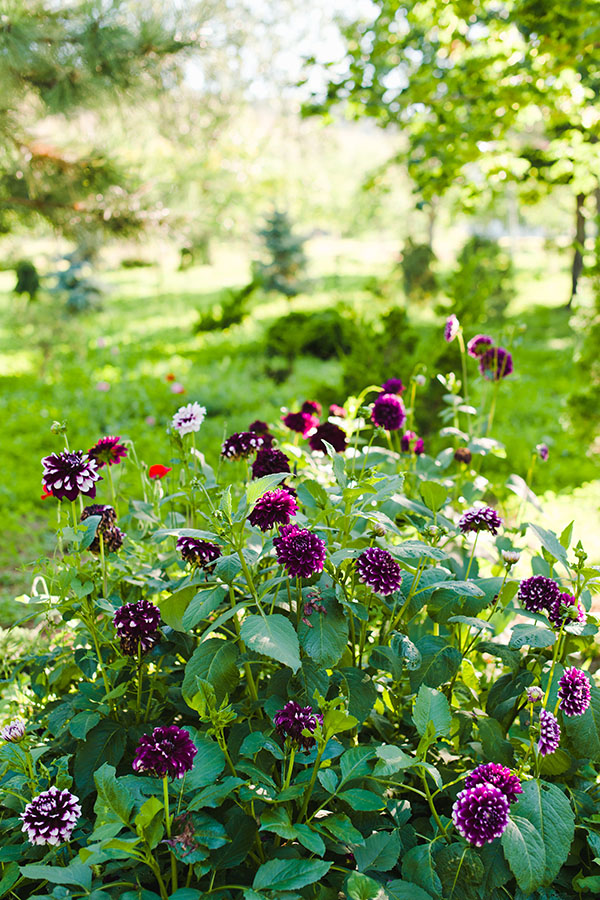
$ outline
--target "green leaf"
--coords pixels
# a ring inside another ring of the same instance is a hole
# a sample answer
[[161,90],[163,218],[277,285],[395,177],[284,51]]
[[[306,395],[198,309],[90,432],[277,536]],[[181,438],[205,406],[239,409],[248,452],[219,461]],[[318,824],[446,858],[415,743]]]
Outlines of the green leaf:
[[[472,581],[461,581],[450,580],[435,582],[427,586],[428,591],[432,590],[443,589],[451,592],[462,597],[472,597],[477,598],[485,596],[485,592],[476,584]],[[417,595],[421,592],[417,591]]]
[[398,545],[395,545],[390,548],[390,552],[394,555],[402,559],[425,559],[427,558],[441,560],[448,558],[446,553],[439,548],[430,546],[424,542],[415,540],[405,541]]
[[556,642],[556,635],[549,629],[542,626],[538,627],[524,623],[514,624],[509,643],[509,649],[519,649],[524,646],[528,646],[540,649],[550,646]]
[[591,697],[589,706],[583,715],[574,717],[563,717],[563,726],[572,745],[578,755],[596,761],[600,761],[600,691],[588,674],[584,673],[590,684]]
[[289,473],[282,472],[267,475],[257,479],[251,480],[247,486],[246,493],[246,500],[249,514],[252,511],[258,499],[265,493],[271,490],[278,485],[287,477]]
[[348,711],[353,716],[362,724],[366,719],[371,711],[377,699],[377,691],[370,677],[367,673],[360,669],[345,667],[339,670],[342,674],[346,683],[348,694]]
[[83,799],[94,790],[94,774],[105,762],[116,767],[121,760],[125,751],[126,731],[121,724],[109,719],[105,719],[87,733],[86,741],[79,746],[75,755],[74,770],[74,779],[77,786],[77,793]]
[[422,498],[427,508],[435,512],[443,508],[447,498],[448,494],[447,490],[443,486],[436,482],[430,481],[425,481],[420,484],[419,489]]
[[445,639],[439,636],[427,635],[417,641],[416,646],[421,654],[422,660],[420,667],[410,672],[410,682],[413,690],[423,683],[429,687],[435,688],[451,680],[462,660],[461,654],[455,647],[449,646]]
[[479,717],[477,721],[481,743],[485,759],[491,762],[498,762],[509,767],[513,766],[514,758],[514,751],[511,743],[506,738],[500,724],[495,718],[485,717]]
[[363,872],[368,870],[389,871],[396,865],[400,853],[401,843],[397,831],[390,832],[379,831],[366,838],[363,845],[355,847],[353,851],[358,869]]
[[20,876],[20,872],[19,867],[16,861],[12,861],[5,867],[3,876],[0,882],[0,898],[5,897]]
[[386,890],[389,900],[433,900],[430,894],[414,883],[409,882],[402,880],[394,880],[386,884]]
[[[227,776],[219,784],[210,784],[195,794],[193,798],[186,808],[191,810],[205,808],[218,808],[229,794],[237,787],[244,783],[242,779],[231,776]],[[203,772],[200,777],[206,777]]]
[[345,896],[350,900],[387,900],[387,895],[386,891],[380,883],[369,877],[359,872],[353,871],[348,877],[345,884]]
[[134,798],[129,790],[120,785],[118,780],[115,776],[115,768],[106,762],[96,771],[94,778],[98,794],[96,806],[100,803],[114,814],[118,820],[122,821],[125,825],[129,824],[130,815],[134,804]]
[[383,809],[385,806],[385,800],[380,796],[370,791],[358,788],[352,788],[348,790],[338,794],[339,798],[351,806],[353,809],[361,811],[371,811]]
[[502,844],[506,858],[521,890],[527,895],[532,893],[543,884],[545,869],[545,849],[543,839],[534,826],[529,820],[520,816],[511,816],[507,827],[501,838]]
[[258,615],[252,615],[245,618],[241,626],[241,637],[248,647],[258,653],[273,658],[289,667],[295,672],[300,668],[299,644],[296,632],[291,622],[281,614],[273,614],[266,617]]
[[252,887],[256,890],[266,889],[273,891],[295,890],[317,882],[325,876],[333,863],[317,860],[273,859],[260,866],[255,875]]
[[416,645],[405,634],[398,632],[394,632],[392,636],[390,646],[392,650],[399,658],[403,660],[408,670],[414,670],[418,669],[422,661],[421,655]]
[[574,521],[571,521],[564,529],[561,534],[559,539],[562,546],[568,551],[572,538],[574,525]]
[[234,691],[239,679],[239,673],[237,665],[238,651],[236,644],[231,641],[218,638],[211,638],[201,643],[197,647],[186,665],[182,688],[184,698],[193,698],[197,691],[197,677],[207,681],[214,687],[218,704],[224,699],[225,695]]
[[186,631],[193,628],[202,621],[206,619],[221,605],[225,598],[227,591],[221,584],[216,587],[198,592],[192,599],[184,613],[181,621],[182,629]]
[[349,846],[362,843],[363,839],[362,835],[352,824],[348,816],[337,813],[314,821],[318,828],[327,832],[336,840],[342,844]]
[[196,790],[207,785],[212,786],[225,767],[225,757],[217,742],[207,736],[191,734],[192,740],[197,749],[197,753],[194,758],[194,767],[186,776],[186,787]]
[[69,730],[73,737],[80,740],[85,740],[87,734],[101,719],[100,713],[96,712],[86,711],[76,714],[69,724]]
[[83,526],[84,530],[83,534],[79,543],[79,547],[80,551],[87,549],[91,544],[95,538],[98,526],[102,520],[102,516],[98,515],[93,515],[84,520]]
[[320,835],[312,828],[308,825],[304,824],[294,824],[295,835],[298,841],[312,853],[323,856],[326,850],[326,846]]
[[182,632],[186,630],[182,623],[183,617],[197,590],[196,585],[187,585],[160,601],[159,606],[162,619],[168,625],[175,630]]
[[409,882],[413,882],[433,897],[438,899],[442,894],[442,888],[441,881],[434,867],[431,844],[422,844],[410,849],[402,856],[402,878]]
[[213,850],[223,846],[229,842],[225,827],[216,819],[207,813],[193,811],[192,817],[194,832],[194,839],[203,846]]
[[369,762],[375,755],[375,747],[370,747],[359,746],[353,747],[343,753],[340,759],[341,779],[341,786],[354,778],[361,778],[370,773],[371,769]]
[[67,866],[55,866],[32,864],[21,866],[20,871],[24,877],[39,881],[47,881],[52,884],[69,885],[80,887],[89,892],[91,888],[92,872],[91,867],[76,859]]
[[451,715],[448,701],[444,694],[425,685],[421,685],[415,703],[412,717],[418,732],[422,737],[425,733],[429,722],[433,724],[436,736],[449,736],[451,727]]
[[236,553],[219,557],[215,565],[214,576],[227,583],[231,584],[242,570],[241,561]]
[[477,631],[488,630],[493,633],[495,627],[491,625],[487,621],[474,617],[459,615],[453,616],[448,619],[448,623],[455,623],[464,624],[476,629]]
[[413,766],[416,762],[415,758],[409,756],[397,746],[393,745],[382,745],[376,748],[376,754],[378,758],[373,774],[380,778],[389,776],[403,769]]
[[[574,834],[574,815],[569,801],[557,785],[535,779],[523,783],[523,792],[511,811],[511,819],[525,818],[533,826],[533,830],[541,837],[544,851],[541,857],[544,865],[543,875],[536,887],[553,882],[566,859],[569,853]],[[509,858],[509,865],[513,866]]]
[[538,538],[543,547],[569,571],[569,567],[566,548],[563,547],[555,533],[551,531],[530,523],[529,527]]
[[342,710],[332,709],[327,709],[323,715],[323,730],[328,738],[340,733],[353,729],[358,723],[357,719]]
[[310,618],[310,627],[303,623],[299,625],[298,634],[301,645],[305,653],[319,665],[330,667],[337,663],[345,650],[348,637],[348,621],[340,604],[335,601],[326,599],[322,601],[327,613],[313,614]]
[[323,787],[329,794],[335,794],[339,781],[337,773],[333,769],[329,768],[325,769],[321,768],[318,773],[318,777],[319,781]]

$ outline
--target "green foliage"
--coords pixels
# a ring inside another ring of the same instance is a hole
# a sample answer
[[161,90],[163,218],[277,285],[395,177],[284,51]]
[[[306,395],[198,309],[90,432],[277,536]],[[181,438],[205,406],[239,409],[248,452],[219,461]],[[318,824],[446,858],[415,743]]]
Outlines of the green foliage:
[[322,360],[337,359],[351,353],[360,335],[360,328],[354,317],[341,308],[327,309],[313,313],[293,312],[277,320],[270,325],[266,334],[266,354],[292,360],[301,355],[310,355]]
[[17,281],[13,291],[18,295],[27,294],[30,300],[34,299],[40,287],[40,278],[36,267],[33,262],[26,260],[21,260],[16,265],[15,270]]
[[49,293],[55,295],[64,303],[69,313],[80,313],[96,307],[100,304],[104,289],[92,275],[92,268],[90,260],[85,254],[77,251],[64,257],[62,266],[48,276],[50,280]]
[[302,278],[307,262],[303,247],[306,239],[294,233],[289,217],[286,212],[275,209],[267,218],[265,227],[258,232],[264,243],[266,259],[253,264],[253,278],[265,291],[275,291],[292,298],[302,290]]
[[457,266],[446,281],[446,291],[451,300],[449,310],[456,314],[462,324],[472,326],[502,317],[509,303],[515,296],[513,264],[509,255],[496,241],[474,234],[463,246],[457,258]]
[[430,243],[417,243],[410,236],[406,242],[401,253],[400,266],[402,271],[404,292],[409,301],[422,301],[430,298],[436,294],[438,289],[438,281],[435,271],[436,258]]

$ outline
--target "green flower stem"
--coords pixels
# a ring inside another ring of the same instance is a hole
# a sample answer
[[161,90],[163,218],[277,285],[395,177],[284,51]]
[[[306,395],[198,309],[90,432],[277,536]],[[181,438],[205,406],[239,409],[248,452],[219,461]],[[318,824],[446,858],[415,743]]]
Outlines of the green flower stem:
[[303,804],[299,816],[299,821],[301,821],[305,818],[309,802],[313,791],[320,765],[321,759],[325,749],[327,741],[325,741],[318,751],[315,761],[310,781],[305,793]]
[[98,531],[100,551],[100,555],[103,586],[103,594],[104,598],[108,598],[107,570],[105,554],[104,537],[102,531]]
[[[372,429],[371,437],[367,446],[364,452],[364,458],[363,462],[359,476],[359,482],[362,478],[364,473],[368,458],[369,453],[371,449],[375,435],[375,429]],[[354,467],[353,469],[353,475],[354,473]]]
[[142,686],[143,673],[142,675],[142,662],[141,641],[138,639],[137,654],[137,680],[136,703],[136,707],[135,711],[136,715],[136,724],[140,722],[141,712]]
[[150,850],[145,860],[146,863],[153,873],[158,883],[160,892],[161,900],[169,900],[169,896],[158,865],[152,855]]
[[297,603],[297,625],[299,625],[303,610],[302,584],[300,576],[296,576]]
[[409,402],[408,407],[408,413],[406,425],[406,431],[411,430],[414,417],[415,408],[416,388],[416,382],[413,378],[411,385],[411,390]]
[[549,675],[548,682],[543,702],[543,708],[546,708],[552,684],[555,667],[558,660],[559,659],[563,636],[563,631],[565,622],[563,621],[556,641],[554,647],[551,667]]
[[78,525],[78,520],[76,502],[71,500],[71,505],[72,525],[74,530],[76,530]]
[[296,748],[292,743],[289,761],[287,770],[282,787],[282,791],[289,787],[291,781],[293,770]]
[[468,390],[467,377],[466,354],[466,350],[462,330],[461,328],[457,333],[457,338],[459,345],[461,354],[462,376],[463,380],[462,389],[464,399],[468,404]]
[[447,831],[442,822],[436,809],[427,780],[426,774],[424,772],[420,772],[420,776],[423,782],[425,794],[433,817],[441,832],[441,833],[449,844],[450,841],[447,835]]
[[466,571],[465,580],[468,579],[474,557],[479,534],[478,530],[475,534],[475,537],[469,560],[468,566]]
[[[426,558],[420,558],[417,569],[414,576],[409,593],[405,601],[397,615],[392,619],[390,619],[390,625],[386,633],[386,635],[393,631],[401,621],[404,614],[413,596],[417,593],[416,589],[418,586],[421,576],[426,564],[427,560]],[[383,634],[381,637],[381,642],[383,642]]]
[[249,570],[241,548],[236,551],[237,552],[248,588],[255,602],[260,614],[265,618],[264,612],[259,601],[258,596],[251,574]]
[[498,392],[500,384],[500,379],[496,379],[494,385],[492,399],[490,410],[487,421],[486,430],[486,436],[490,433],[494,418],[496,407]]
[[533,702],[529,704],[530,716],[530,742],[528,748],[524,757],[518,769],[517,776],[520,777],[530,755],[533,750],[534,744],[534,738],[531,730],[533,723]]
[[[170,839],[171,835],[172,817],[170,816],[169,803],[168,776],[164,775],[163,778],[163,795],[165,815],[165,823],[167,838]],[[171,864],[171,892],[174,893],[177,889],[178,885],[177,870],[177,861],[172,850],[170,850]]]
[[[88,617],[88,624],[94,645],[95,650],[105,689],[105,692],[108,696],[111,690],[103,660],[98,639],[94,612],[92,602],[88,597],[86,597]],[[112,702],[109,700],[109,706],[112,711]]]
[[108,463],[106,467],[111,496],[112,504],[115,510],[117,517],[117,519],[119,515],[118,502],[115,490],[113,478],[112,473],[112,467]]
[[[244,669],[251,697],[254,701],[258,701],[258,696],[256,684],[252,672],[250,662],[244,662]],[[233,622],[241,652],[246,654],[246,647],[240,636],[240,627],[236,614],[233,618]],[[235,597],[233,584],[230,584],[229,595],[230,593],[230,604],[232,608],[235,606]],[[258,711],[262,719],[262,711],[260,708]]]

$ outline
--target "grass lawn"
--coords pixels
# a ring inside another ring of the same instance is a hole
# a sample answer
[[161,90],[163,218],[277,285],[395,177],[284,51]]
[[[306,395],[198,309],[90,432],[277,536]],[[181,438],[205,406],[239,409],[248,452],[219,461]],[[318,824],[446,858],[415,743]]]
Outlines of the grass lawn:
[[[216,247],[213,265],[177,272],[169,258],[153,268],[108,270],[101,275],[109,290],[101,310],[69,317],[55,299],[45,297],[27,306],[12,295],[13,273],[0,273],[0,304],[4,323],[0,331],[0,364],[4,479],[0,484],[3,536],[0,552],[0,624],[6,624],[22,614],[11,598],[28,590],[32,571],[26,564],[53,549],[54,502],[40,500],[41,457],[62,447],[61,439],[50,433],[52,420],[68,421],[70,446],[87,449],[103,434],[116,434],[135,439],[138,455],[150,464],[169,461],[169,446],[164,430],[177,406],[197,398],[208,409],[199,444],[208,455],[216,455],[224,433],[245,429],[253,418],[277,419],[281,407],[340,389],[341,362],[299,358],[289,379],[278,385],[267,376],[262,342],[265,326],[291,309],[315,309],[338,303],[352,304],[369,315],[390,305],[367,290],[368,278],[385,276],[397,247],[393,241],[333,241],[321,239],[309,244],[314,290],[291,301],[274,295],[262,299],[243,323],[223,332],[194,334],[197,312],[214,306],[223,287],[241,285],[248,279],[249,254],[232,246]],[[512,334],[516,373],[503,384],[494,433],[507,447],[508,460],[499,464],[524,476],[535,444],[544,440],[552,450],[547,464],[537,466],[535,489],[545,492],[545,523],[556,530],[576,518],[576,532],[590,548],[600,546],[599,484],[596,461],[568,435],[565,418],[566,401],[575,377],[574,357],[578,339],[564,306],[569,278],[556,259],[544,256],[538,246],[519,255],[519,292],[504,326],[505,338]],[[428,306],[409,310],[427,360],[433,347],[440,353],[441,325]],[[171,373],[186,388],[184,396],[174,395],[166,376]],[[390,372],[405,378],[410,372]],[[398,303],[405,303],[398,288]]]

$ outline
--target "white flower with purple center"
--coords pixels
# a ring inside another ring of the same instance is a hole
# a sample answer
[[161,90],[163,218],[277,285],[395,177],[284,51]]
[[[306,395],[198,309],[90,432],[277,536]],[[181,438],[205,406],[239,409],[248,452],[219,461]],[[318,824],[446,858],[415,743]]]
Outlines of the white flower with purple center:
[[7,742],[14,743],[20,742],[25,736],[26,723],[19,717],[17,717],[1,729],[0,730],[0,739]]
[[193,402],[179,408],[172,418],[172,426],[182,437],[187,434],[198,432],[203,422],[206,415],[206,408],[202,406],[197,402]]
[[95,482],[102,480],[98,472],[98,462],[81,451],[70,452],[64,451],[42,458],[43,471],[42,486],[57,499],[67,499],[73,502],[81,493],[94,498],[96,494],[96,487]]
[[21,817],[23,822],[22,831],[26,833],[30,843],[37,845],[57,845],[69,839],[81,814],[81,808],[79,804],[79,798],[66,790],[60,790],[54,786],[36,796],[26,807]]
[[444,337],[447,342],[452,342],[458,334],[460,327],[459,320],[455,314],[451,314],[446,321],[444,331]]

